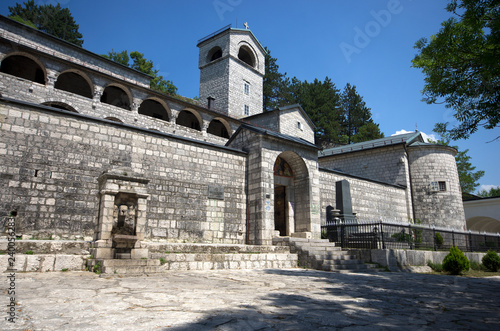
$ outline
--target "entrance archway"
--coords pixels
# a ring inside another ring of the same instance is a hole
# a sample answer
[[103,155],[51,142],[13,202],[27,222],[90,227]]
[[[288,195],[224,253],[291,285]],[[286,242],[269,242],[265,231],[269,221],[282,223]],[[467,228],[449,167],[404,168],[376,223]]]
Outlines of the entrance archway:
[[275,231],[279,231],[279,236],[289,236],[296,232],[303,232],[310,231],[310,195],[308,171],[305,163],[301,157],[294,152],[287,151],[282,153],[276,158],[274,166],[274,221]]

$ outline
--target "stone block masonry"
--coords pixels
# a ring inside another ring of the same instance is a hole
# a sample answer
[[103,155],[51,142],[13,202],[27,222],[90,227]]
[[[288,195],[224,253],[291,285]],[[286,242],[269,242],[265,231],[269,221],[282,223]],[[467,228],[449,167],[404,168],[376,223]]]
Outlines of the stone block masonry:
[[[20,235],[47,237],[52,234],[69,239],[92,236],[99,207],[97,177],[107,170],[122,168],[131,173],[136,173],[150,180],[147,188],[150,195],[147,205],[146,239],[155,240],[233,243],[245,243],[246,202],[245,187],[245,174],[246,154],[236,150],[140,129],[118,123],[112,123],[76,114],[72,115],[29,104],[13,102],[2,102],[0,106],[0,153],[3,161],[0,167],[0,213],[5,215],[17,211],[17,229]],[[208,198],[208,189],[211,184],[224,188],[224,200],[218,201],[215,211]]]

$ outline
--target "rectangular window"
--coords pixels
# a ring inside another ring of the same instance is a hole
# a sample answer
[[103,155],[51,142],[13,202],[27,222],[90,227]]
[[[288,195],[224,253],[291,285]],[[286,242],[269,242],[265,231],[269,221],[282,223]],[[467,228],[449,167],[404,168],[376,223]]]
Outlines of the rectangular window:
[[302,122],[297,122],[297,126],[299,130],[302,130],[301,123]]
[[248,105],[244,105],[244,115],[247,115],[248,116],[250,112],[249,111],[249,107]]
[[249,95],[250,86],[249,84],[245,82],[244,85],[244,93],[247,95]]
[[446,182],[442,181],[438,181],[434,182],[431,182],[431,191],[434,192],[442,192],[446,191]]

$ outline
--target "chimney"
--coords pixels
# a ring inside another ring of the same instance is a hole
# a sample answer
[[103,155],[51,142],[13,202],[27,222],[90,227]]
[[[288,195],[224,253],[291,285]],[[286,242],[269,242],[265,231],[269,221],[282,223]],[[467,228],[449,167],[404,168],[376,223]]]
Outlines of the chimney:
[[210,109],[212,109],[213,105],[214,107],[214,103],[215,99],[212,97],[210,96],[207,98],[208,102],[207,108]]

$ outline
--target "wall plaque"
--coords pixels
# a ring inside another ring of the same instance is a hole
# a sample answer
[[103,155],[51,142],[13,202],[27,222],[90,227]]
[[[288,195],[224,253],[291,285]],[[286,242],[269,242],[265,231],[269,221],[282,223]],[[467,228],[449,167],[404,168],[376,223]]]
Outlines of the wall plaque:
[[208,197],[209,199],[224,200],[224,186],[210,185],[208,187]]

